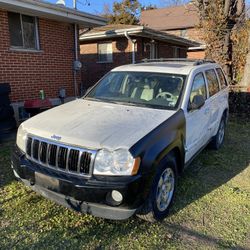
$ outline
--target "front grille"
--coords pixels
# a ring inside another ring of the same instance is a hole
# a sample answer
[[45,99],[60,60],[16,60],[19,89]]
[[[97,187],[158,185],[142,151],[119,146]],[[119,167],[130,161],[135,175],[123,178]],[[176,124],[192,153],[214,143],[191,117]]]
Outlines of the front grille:
[[72,173],[79,174],[89,175],[93,162],[95,151],[73,147],[56,143],[38,138],[28,137],[26,144],[26,152],[29,159],[42,165],[48,167]]

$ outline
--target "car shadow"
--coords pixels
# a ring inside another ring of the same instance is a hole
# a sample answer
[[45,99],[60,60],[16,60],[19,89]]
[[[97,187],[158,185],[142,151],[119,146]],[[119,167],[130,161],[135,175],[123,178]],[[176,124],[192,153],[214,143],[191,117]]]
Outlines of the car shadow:
[[247,120],[234,117],[234,122],[229,122],[230,130],[226,129],[226,135],[224,145],[217,151],[209,149],[209,146],[198,156],[184,172],[182,176],[180,177],[175,198],[174,203],[170,211],[171,215],[176,213],[188,205],[221,186],[246,169],[250,163],[250,151],[249,130],[244,126],[247,126]]

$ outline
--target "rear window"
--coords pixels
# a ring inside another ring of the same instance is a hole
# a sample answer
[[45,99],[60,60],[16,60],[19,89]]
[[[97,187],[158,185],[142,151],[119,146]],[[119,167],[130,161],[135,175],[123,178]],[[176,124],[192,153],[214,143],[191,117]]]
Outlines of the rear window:
[[207,70],[205,73],[207,80],[208,84],[209,94],[211,96],[215,95],[219,90],[219,83],[215,72],[212,68],[212,70]]
[[222,89],[226,87],[227,86],[227,82],[225,76],[223,72],[220,68],[217,68],[216,70],[220,81],[221,87]]

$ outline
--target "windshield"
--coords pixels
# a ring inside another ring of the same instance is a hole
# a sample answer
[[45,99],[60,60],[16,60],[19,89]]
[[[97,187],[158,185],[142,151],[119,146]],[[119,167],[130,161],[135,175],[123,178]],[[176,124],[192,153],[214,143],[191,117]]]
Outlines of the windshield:
[[183,75],[159,73],[145,72],[110,72],[87,94],[86,99],[90,99],[98,101],[102,101],[118,103],[128,105],[145,106],[153,108],[176,109],[178,106],[181,94],[186,77]]

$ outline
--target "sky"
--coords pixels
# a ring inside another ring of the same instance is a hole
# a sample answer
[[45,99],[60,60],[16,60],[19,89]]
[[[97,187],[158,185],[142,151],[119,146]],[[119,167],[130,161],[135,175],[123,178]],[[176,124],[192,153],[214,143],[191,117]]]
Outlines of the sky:
[[[103,8],[104,4],[108,4],[111,8],[112,10],[112,5],[115,0],[77,0],[77,7],[78,9],[83,11],[92,13],[97,14],[101,13],[103,10]],[[139,2],[143,5],[150,5],[148,4],[156,5],[158,8],[166,6],[166,4],[167,0],[139,0]],[[73,6],[73,0],[65,0],[66,4],[66,6],[71,7]],[[58,1],[56,0],[44,0],[51,3],[55,3]],[[120,1],[118,0],[116,0],[116,1]],[[187,2],[189,1],[187,0],[186,0]],[[90,5],[87,4],[90,3]]]
[[[104,4],[108,4],[112,10],[112,5],[115,0],[77,0],[77,8],[82,11],[91,13],[95,14],[99,14],[102,13]],[[149,4],[155,5],[159,8],[167,6],[166,5],[167,0],[139,0],[140,3],[145,6],[146,5],[151,5]],[[66,6],[71,7],[73,7],[73,0],[65,0],[66,4]],[[58,1],[56,0],[43,0],[51,3],[55,3]],[[246,0],[246,2],[249,6],[250,4],[250,0]],[[116,1],[120,1],[118,0],[116,0]],[[188,2],[188,0],[185,1]]]

